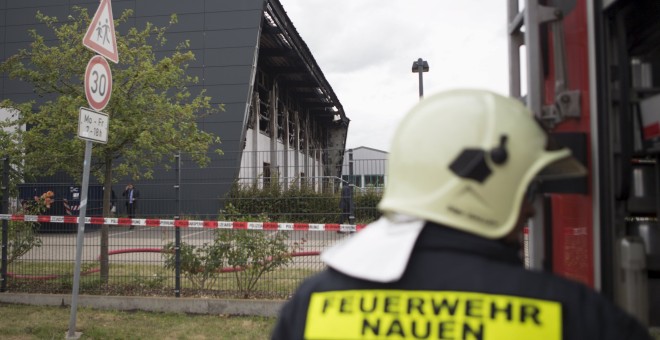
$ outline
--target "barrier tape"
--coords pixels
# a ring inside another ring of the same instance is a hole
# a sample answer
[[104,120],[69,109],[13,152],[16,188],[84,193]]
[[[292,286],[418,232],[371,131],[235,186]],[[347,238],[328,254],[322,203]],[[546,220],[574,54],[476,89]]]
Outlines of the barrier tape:
[[[303,223],[256,222],[219,221],[213,220],[184,220],[162,219],[149,219],[94,217],[85,217],[85,224],[100,225],[136,226],[157,227],[201,228],[212,229],[232,229],[255,230],[286,231],[330,231],[353,232],[359,231],[365,227],[365,224],[325,224]],[[26,215],[20,215],[0,214],[0,220],[19,221],[47,223],[70,223],[75,224],[79,223],[79,217],[75,216]]]

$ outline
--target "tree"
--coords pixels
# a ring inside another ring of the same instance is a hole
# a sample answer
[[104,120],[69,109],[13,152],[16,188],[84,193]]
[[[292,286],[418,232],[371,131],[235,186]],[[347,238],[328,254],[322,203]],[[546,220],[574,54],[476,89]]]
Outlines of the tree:
[[[109,114],[110,121],[107,145],[94,143],[91,166],[91,173],[104,184],[104,217],[109,215],[112,178],[129,176],[134,179],[151,178],[156,165],[172,163],[178,151],[190,153],[199,166],[205,166],[209,160],[208,153],[210,149],[222,153],[216,146],[220,142],[218,137],[198,129],[196,121],[200,116],[220,112],[224,106],[213,106],[203,90],[194,96],[188,86],[198,83],[198,79],[187,74],[188,63],[195,58],[187,42],[182,43],[170,55],[157,60],[153,46],[165,46],[165,31],[178,20],[174,14],[168,27],[156,27],[148,22],[144,28],[129,27],[123,36],[118,28],[132,15],[132,10],[126,10],[115,22],[120,60],[118,65],[111,65],[113,88],[111,99],[104,111]],[[14,118],[0,123],[1,128],[29,127],[25,130],[17,129],[11,134],[3,133],[0,140],[4,146],[11,148],[7,153],[22,166],[25,175],[51,175],[62,171],[77,179],[81,178],[85,142],[76,138],[79,108],[87,106],[84,90],[84,74],[87,63],[94,54],[82,45],[82,39],[90,22],[87,10],[79,7],[74,7],[71,15],[64,21],[38,12],[36,18],[54,33],[55,40],[48,41],[34,29],[30,31],[33,41],[29,46],[0,64],[0,71],[12,78],[32,84],[37,100],[19,103],[6,99],[0,102],[0,108],[13,110]],[[108,276],[108,229],[106,225],[102,228],[101,251],[101,278],[105,281]]]

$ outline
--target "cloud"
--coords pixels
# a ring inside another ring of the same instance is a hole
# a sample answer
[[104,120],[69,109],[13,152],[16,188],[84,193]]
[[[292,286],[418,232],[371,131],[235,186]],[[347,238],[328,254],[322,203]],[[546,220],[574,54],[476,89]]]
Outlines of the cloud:
[[489,89],[506,94],[508,87],[508,71],[506,23],[506,4],[500,1],[484,0],[415,0],[386,2],[373,0],[280,0],[301,36],[306,42],[351,120],[348,139],[348,147],[366,146],[387,150],[394,130],[402,117],[418,100],[418,75],[411,72],[412,63],[420,57],[429,62],[430,72],[423,74],[425,95],[444,90],[459,87],[473,87]]

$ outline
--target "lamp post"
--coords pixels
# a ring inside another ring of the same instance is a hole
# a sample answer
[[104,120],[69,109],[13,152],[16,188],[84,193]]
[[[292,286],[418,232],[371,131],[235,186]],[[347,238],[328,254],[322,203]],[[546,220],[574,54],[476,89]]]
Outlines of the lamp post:
[[423,97],[423,72],[427,72],[429,71],[429,67],[428,63],[421,58],[417,59],[419,60],[413,62],[412,68],[412,72],[415,73],[419,73],[419,93],[420,101]]

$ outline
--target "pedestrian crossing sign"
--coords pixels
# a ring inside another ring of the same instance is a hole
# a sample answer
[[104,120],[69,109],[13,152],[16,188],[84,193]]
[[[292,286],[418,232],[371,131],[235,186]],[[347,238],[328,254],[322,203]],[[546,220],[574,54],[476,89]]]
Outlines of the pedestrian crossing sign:
[[118,64],[118,55],[113,17],[111,4],[111,0],[102,0],[83,39],[83,45],[97,53]]

